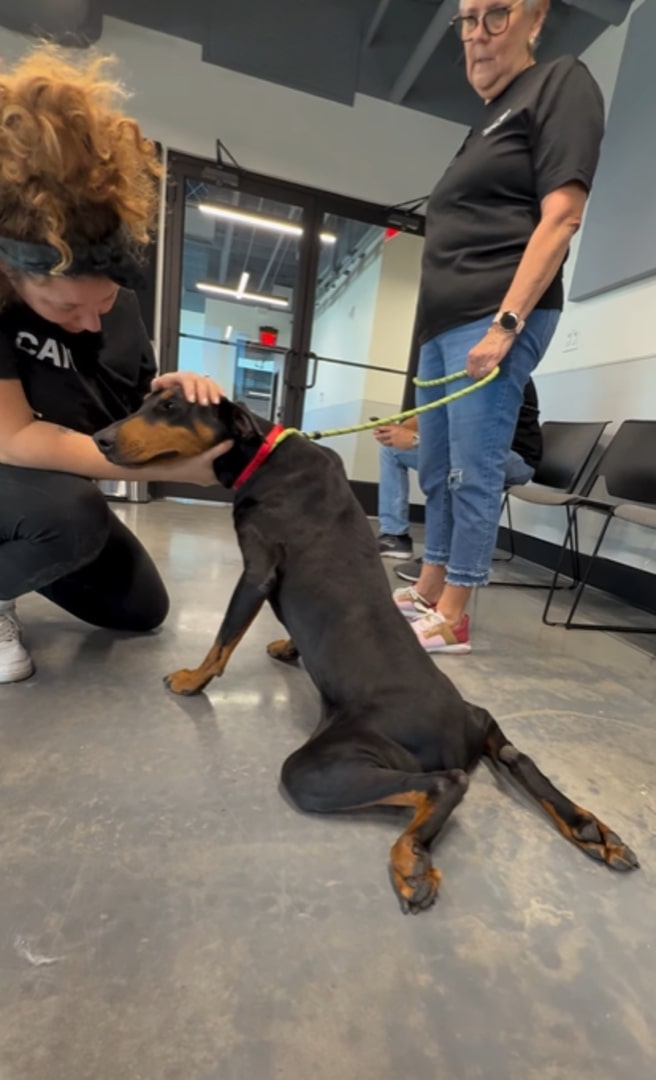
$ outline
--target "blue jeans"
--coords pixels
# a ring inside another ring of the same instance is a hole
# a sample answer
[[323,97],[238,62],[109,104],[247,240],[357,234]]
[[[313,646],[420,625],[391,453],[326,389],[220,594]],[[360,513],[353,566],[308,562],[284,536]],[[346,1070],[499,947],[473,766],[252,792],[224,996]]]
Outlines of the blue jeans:
[[[400,450],[390,446],[380,445],[380,472],[378,502],[378,515],[381,534],[399,536],[409,532],[409,485],[408,470],[419,468],[419,449]],[[521,485],[528,483],[534,475],[534,468],[525,462],[521,455],[511,449],[506,460],[504,486]]]
[[[526,382],[544,354],[553,335],[560,313],[554,310],[535,309],[500,367],[500,374],[488,384],[447,405],[419,415],[419,481],[426,498],[426,529],[424,562],[446,567],[446,583],[471,587],[487,583],[495,544],[507,465]],[[469,350],[483,338],[491,323],[491,316],[442,333],[420,347],[418,378],[427,381],[464,369]],[[417,405],[426,404],[470,384],[465,376],[442,387],[417,388]]]
[[381,445],[379,458],[380,462],[380,471],[378,505],[378,514],[381,534],[399,536],[409,532],[409,490],[408,469],[418,469],[419,449],[400,450],[389,446]]
[[534,475],[535,469],[524,461],[520,454],[511,449],[506,460],[504,480],[504,487],[509,487],[515,485],[522,485],[528,483]]

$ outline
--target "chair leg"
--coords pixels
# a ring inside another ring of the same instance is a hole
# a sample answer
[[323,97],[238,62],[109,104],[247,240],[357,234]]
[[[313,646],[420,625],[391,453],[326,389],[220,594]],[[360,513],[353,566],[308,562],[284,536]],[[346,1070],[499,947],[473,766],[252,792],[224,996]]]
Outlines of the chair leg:
[[579,575],[579,583],[566,619],[563,625],[568,629],[572,627],[572,619],[577,609],[590,576],[591,571],[595,560],[600,549],[612,518],[612,513],[608,513],[604,521],[588,563],[586,570],[582,577]]
[[[554,592],[558,589],[574,589],[578,579],[577,575],[579,567],[578,546],[578,525],[576,513],[576,505],[564,508],[567,515],[567,524],[557,563],[554,570],[550,585],[544,587],[549,589],[543,612],[543,622],[548,626],[563,626],[563,622],[555,622],[548,617]],[[572,565],[572,573],[573,577],[571,585],[559,585],[558,581],[562,574],[566,553],[570,554]]]
[[515,554],[515,550],[514,531],[512,521],[510,500],[508,494],[506,494],[506,507],[508,520],[509,534],[510,558],[514,558]]
[[[530,582],[489,581],[489,586],[512,588],[523,588],[545,590],[549,590],[549,595],[545,608],[547,612],[551,599],[551,595],[554,590],[573,589],[580,576],[580,570],[578,566],[578,532],[576,532],[571,546],[573,566],[573,582],[568,585],[561,585],[557,584],[558,571],[554,576],[549,584]],[[506,506],[509,528],[509,541],[511,554],[509,558],[498,558],[492,561],[499,562],[509,562],[515,557],[516,551],[511,513],[509,493],[506,493],[502,507]],[[568,528],[570,524],[570,506],[564,505],[567,514]],[[558,566],[562,565],[563,558],[562,550]],[[570,540],[569,527],[566,536],[566,540]]]
[[506,563],[512,561],[515,555],[515,548],[509,496],[506,490],[503,498],[500,515],[500,525],[503,518],[503,514],[505,509],[508,520],[509,548],[510,554],[507,556],[499,556],[493,559],[494,562],[502,562]]
[[641,634],[656,634],[656,626],[644,627],[637,627],[627,624],[611,624],[574,622],[573,618],[581,600],[584,590],[588,584],[594,563],[598,555],[609,526],[614,516],[611,511],[607,515],[588,563],[587,569],[581,580],[564,625],[566,629],[591,630],[606,632]]
[[572,578],[573,584],[580,582],[581,578],[580,549],[579,545],[578,514],[575,506],[573,517],[573,522],[572,539],[573,543],[571,552],[572,562]]

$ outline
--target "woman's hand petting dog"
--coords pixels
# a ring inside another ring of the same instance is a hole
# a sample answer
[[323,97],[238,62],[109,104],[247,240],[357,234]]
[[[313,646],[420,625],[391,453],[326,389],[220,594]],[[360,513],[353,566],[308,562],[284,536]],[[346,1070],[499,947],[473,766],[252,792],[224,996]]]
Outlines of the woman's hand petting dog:
[[180,386],[183,391],[188,402],[203,405],[213,404],[218,405],[221,399],[226,396],[222,388],[210,377],[191,372],[177,371],[156,376],[151,383],[151,391],[155,391]]

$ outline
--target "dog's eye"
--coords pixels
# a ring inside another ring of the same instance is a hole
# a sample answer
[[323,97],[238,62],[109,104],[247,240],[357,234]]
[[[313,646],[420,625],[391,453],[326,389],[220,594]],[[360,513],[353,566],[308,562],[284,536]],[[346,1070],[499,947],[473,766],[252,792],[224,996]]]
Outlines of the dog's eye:
[[160,402],[160,406],[163,411],[169,411],[173,410],[176,406],[175,400],[171,398],[167,398]]

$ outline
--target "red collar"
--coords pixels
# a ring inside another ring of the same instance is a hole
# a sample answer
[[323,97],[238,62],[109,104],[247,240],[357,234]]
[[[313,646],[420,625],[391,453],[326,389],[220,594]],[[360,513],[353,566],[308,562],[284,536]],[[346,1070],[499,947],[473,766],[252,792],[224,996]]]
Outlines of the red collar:
[[256,454],[233,483],[233,489],[237,489],[242,486],[245,481],[250,478],[253,474],[274,450],[276,441],[280,435],[285,430],[284,426],[279,424],[274,426],[268,434],[260,446]]

